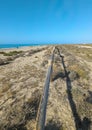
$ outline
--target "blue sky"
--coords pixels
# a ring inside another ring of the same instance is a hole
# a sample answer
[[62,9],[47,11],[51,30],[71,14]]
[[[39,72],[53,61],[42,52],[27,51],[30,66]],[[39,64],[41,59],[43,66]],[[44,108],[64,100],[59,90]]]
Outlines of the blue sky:
[[0,44],[3,43],[73,43],[88,42],[92,42],[92,0],[0,0]]

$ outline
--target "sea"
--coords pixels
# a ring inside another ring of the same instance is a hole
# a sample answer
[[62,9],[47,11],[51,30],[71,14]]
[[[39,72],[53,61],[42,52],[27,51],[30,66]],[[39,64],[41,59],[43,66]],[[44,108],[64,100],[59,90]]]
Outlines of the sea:
[[0,49],[1,49],[5,48],[3,49],[7,48],[5,49],[10,48],[18,48],[28,46],[37,46],[41,45],[39,46],[45,45],[47,44],[39,44],[27,43],[20,44],[16,44],[12,43],[14,44],[0,44]]

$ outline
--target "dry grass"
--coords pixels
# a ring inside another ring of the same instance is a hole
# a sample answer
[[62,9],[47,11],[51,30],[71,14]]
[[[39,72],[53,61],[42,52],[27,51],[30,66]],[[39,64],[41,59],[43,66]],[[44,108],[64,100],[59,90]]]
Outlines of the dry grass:
[[86,71],[81,67],[79,65],[75,64],[76,65],[69,66],[68,70],[69,68],[70,72],[71,70],[76,71],[76,72],[79,76],[81,78],[86,78],[86,80],[88,76]]
[[[42,92],[42,89],[44,86],[45,79],[48,66],[47,67],[49,57],[50,57],[52,48],[48,49],[48,50],[40,52],[39,50],[33,51],[33,50],[28,52],[28,53],[29,54],[24,57],[19,57],[19,59],[14,61],[14,65],[13,63],[8,65],[10,71],[4,70],[7,66],[3,66],[1,67],[3,76],[0,81],[2,86],[6,81],[6,85],[1,89],[0,90],[1,98],[3,102],[3,100],[2,95],[4,98],[4,94],[7,101],[7,102],[1,106],[0,112],[1,116],[0,125],[1,130],[35,130],[37,113]],[[61,60],[56,54],[55,61],[53,67],[53,75],[55,80],[50,84],[50,90],[47,109],[46,126],[45,130],[75,130],[74,122],[74,118],[72,114],[70,106],[66,89],[66,79],[64,73],[64,71]],[[87,98],[83,96],[85,91],[87,92],[88,88],[84,88],[83,84],[86,80],[85,85],[88,81],[88,73],[85,68],[85,64],[82,64],[76,60],[76,56],[83,56],[80,50],[76,49],[75,50],[76,46],[68,46],[67,44],[66,50],[61,47],[61,51],[64,56],[64,62],[66,66],[66,70],[71,72],[74,71],[78,74],[80,78],[76,79],[72,82],[71,83],[72,87],[71,91],[72,97],[75,103],[77,111],[81,118],[85,116],[91,118],[92,113],[91,111],[92,105],[87,103],[85,99]],[[68,53],[69,49],[70,49],[72,53]],[[11,67],[13,65],[14,68],[12,70]],[[12,97],[8,100],[7,99],[8,97]],[[26,64],[23,64],[25,60]],[[10,83],[8,87],[7,83]],[[87,55],[89,57],[90,55],[91,54]],[[32,53],[35,55],[31,55]],[[15,63],[16,61],[17,63],[16,65]],[[62,80],[63,78],[64,76],[64,80]],[[34,53],[37,52],[37,54]],[[62,79],[57,79],[60,78]],[[89,113],[88,111],[89,108]]]
[[[72,54],[73,52],[75,56],[76,55],[83,58],[84,59],[88,61],[92,61],[92,48],[81,48],[81,45],[64,45],[64,47],[68,49],[68,51],[72,52]],[[92,46],[92,45],[86,45],[88,46]],[[82,46],[83,46],[83,45],[82,44]]]
[[[35,123],[36,123],[35,120],[37,115],[38,105],[39,107],[40,96],[41,96],[39,91],[35,91],[30,99],[22,104],[21,103],[21,102],[17,104],[15,104],[7,109],[6,114],[5,113],[4,117],[7,116],[7,118],[3,120],[2,119],[2,123],[0,123],[0,126],[1,130],[4,130],[5,127],[5,130],[10,130],[8,129],[12,130],[16,129],[17,130],[21,129],[22,130],[27,129],[31,128],[30,129],[34,127],[35,129]],[[31,127],[29,123],[29,121],[30,123],[31,121]],[[32,124],[33,123],[34,121],[34,124]],[[33,128],[32,130],[34,130]]]
[[12,56],[22,53],[24,51],[12,51],[8,52],[0,52],[0,54],[3,54],[5,56]]
[[7,94],[8,89],[9,90],[11,86],[11,84],[7,83],[6,84],[4,83],[2,87],[0,89],[0,97],[2,97],[6,92]]
[[92,105],[86,102],[87,101],[81,101],[83,102],[79,102],[78,109],[78,113],[83,117],[81,118],[86,117],[88,117],[90,120],[92,116],[92,110],[91,112],[92,108]]

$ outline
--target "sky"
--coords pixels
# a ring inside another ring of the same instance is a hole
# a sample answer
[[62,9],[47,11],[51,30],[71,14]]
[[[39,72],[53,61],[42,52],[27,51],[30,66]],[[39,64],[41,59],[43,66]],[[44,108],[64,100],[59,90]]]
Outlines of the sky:
[[92,0],[0,0],[0,44],[9,43],[92,43]]

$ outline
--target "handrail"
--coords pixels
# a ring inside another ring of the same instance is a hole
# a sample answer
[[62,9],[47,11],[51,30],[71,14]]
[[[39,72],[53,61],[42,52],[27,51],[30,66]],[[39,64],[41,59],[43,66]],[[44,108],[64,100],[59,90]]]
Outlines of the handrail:
[[40,104],[39,109],[37,116],[37,121],[36,130],[44,130],[46,117],[46,111],[48,99],[49,88],[50,80],[52,72],[53,66],[54,55],[55,47],[54,47],[52,51],[52,54],[50,60],[49,58],[48,67],[48,71],[46,77],[44,88],[43,94],[42,97]]

